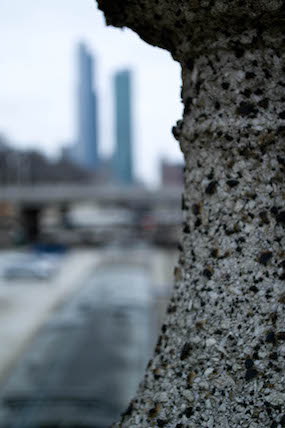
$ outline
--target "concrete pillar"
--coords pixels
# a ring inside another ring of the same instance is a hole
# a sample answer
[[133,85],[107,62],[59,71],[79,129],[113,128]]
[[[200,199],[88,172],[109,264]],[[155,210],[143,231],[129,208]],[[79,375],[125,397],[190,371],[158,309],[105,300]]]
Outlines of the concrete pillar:
[[60,225],[65,229],[71,229],[72,227],[72,225],[70,219],[70,207],[68,204],[64,203],[63,204],[59,206]]
[[166,0],[116,1],[98,0],[99,5],[105,12],[107,23],[118,26],[128,25],[150,43],[168,49],[182,65],[184,117],[173,130],[185,156],[184,233],[179,267],[175,269],[176,283],[156,349],[137,395],[117,427],[201,427],[248,428],[285,426],[285,242],[284,233],[285,217],[284,188],[285,166],[285,37],[285,3],[280,0],[183,0],[176,2]]
[[24,241],[28,243],[32,243],[37,241],[39,237],[40,231],[40,220],[41,208],[34,206],[23,206],[20,211],[20,221],[24,236]]

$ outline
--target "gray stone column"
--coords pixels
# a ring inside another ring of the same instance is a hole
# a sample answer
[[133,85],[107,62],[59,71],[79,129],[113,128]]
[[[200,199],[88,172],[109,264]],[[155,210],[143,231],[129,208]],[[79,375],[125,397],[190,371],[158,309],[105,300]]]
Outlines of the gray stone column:
[[285,1],[192,0],[176,2],[164,0],[124,1],[98,0],[99,6],[104,9],[108,23],[119,26],[126,25],[138,32],[146,41],[168,49],[182,65],[183,85],[182,95],[185,107],[183,120],[178,122],[173,131],[185,156],[184,233],[179,267],[175,269],[176,283],[156,349],[137,395],[117,427],[203,427],[248,428],[285,426],[285,219],[284,187],[285,167]]

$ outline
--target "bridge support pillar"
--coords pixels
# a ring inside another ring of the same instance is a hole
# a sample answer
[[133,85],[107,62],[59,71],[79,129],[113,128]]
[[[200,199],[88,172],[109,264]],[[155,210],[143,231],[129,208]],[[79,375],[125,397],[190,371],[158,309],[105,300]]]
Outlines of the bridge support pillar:
[[69,215],[70,211],[70,208],[68,204],[62,204],[59,208],[60,222],[61,226],[65,229],[69,229],[72,227]]
[[39,239],[40,231],[40,224],[41,208],[36,206],[23,206],[20,211],[20,221],[23,233],[24,239],[26,242],[31,243],[35,242]]

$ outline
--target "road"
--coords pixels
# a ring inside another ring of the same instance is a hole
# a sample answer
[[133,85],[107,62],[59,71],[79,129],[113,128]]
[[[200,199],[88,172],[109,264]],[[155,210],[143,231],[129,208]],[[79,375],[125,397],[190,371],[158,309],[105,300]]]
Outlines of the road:
[[[0,276],[0,341],[1,345],[0,352],[0,383],[4,380],[17,359],[26,348],[39,329],[43,324],[60,304],[68,299],[80,289],[88,273],[98,265],[100,260],[99,252],[92,250],[75,250],[66,255],[61,262],[56,275],[51,281],[35,280],[10,281],[6,280]],[[15,251],[2,251],[0,258],[0,274],[2,266],[6,264],[8,260],[13,259],[22,253],[15,253]]]
[[30,349],[22,359],[1,391],[2,405],[0,412],[0,427],[6,428],[73,427],[105,428],[110,426],[126,408],[130,399],[134,394],[155,343],[158,323],[157,302],[154,298],[152,279],[146,261],[141,253],[136,255],[132,252],[118,256],[118,251],[116,257],[108,256],[108,261],[92,272],[85,284],[77,294],[60,308],[44,326]]

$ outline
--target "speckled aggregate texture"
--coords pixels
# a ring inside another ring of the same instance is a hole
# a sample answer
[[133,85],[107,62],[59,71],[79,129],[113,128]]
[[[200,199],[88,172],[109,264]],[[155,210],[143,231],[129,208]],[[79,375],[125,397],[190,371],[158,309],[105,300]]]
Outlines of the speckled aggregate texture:
[[[173,130],[185,157],[185,191],[182,204],[185,222],[179,265],[175,270],[176,283],[156,349],[137,394],[116,427],[217,428],[253,428],[264,427],[279,428],[285,426],[285,208],[285,38],[283,34],[285,6],[283,1],[215,1],[193,0],[176,2],[164,0],[126,1],[122,3],[102,0],[98,3],[104,8],[109,22],[116,25],[128,25],[150,42],[169,49],[182,66],[183,84],[184,117]],[[169,38],[168,46],[162,36],[162,20]],[[172,27],[175,18],[183,21],[183,26]],[[123,10],[119,22],[113,7]]]

